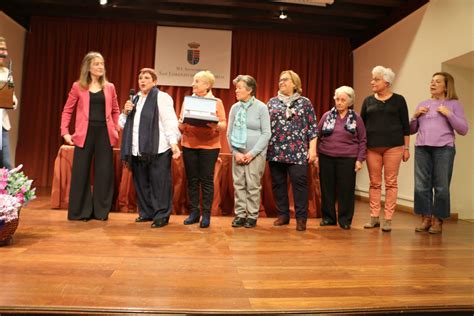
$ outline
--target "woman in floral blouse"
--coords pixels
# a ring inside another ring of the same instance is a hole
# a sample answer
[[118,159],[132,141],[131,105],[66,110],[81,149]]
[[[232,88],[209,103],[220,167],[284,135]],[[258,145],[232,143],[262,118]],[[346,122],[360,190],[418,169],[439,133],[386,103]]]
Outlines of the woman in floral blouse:
[[297,224],[295,230],[302,231],[306,230],[308,202],[307,169],[309,164],[317,160],[316,149],[317,125],[316,116],[311,102],[308,98],[301,96],[302,90],[300,77],[293,70],[285,70],[280,74],[278,95],[270,99],[267,105],[269,109],[272,135],[269,144],[267,154],[271,173],[273,193],[278,211],[278,217],[274,224],[275,226],[288,225],[290,220],[289,202],[287,184],[288,174],[292,184]]

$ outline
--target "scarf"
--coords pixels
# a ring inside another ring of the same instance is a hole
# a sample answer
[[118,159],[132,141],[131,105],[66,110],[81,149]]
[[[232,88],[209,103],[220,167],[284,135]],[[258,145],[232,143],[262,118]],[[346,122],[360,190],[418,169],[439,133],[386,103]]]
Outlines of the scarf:
[[[147,96],[140,115],[139,132],[139,148],[140,160],[147,162],[150,162],[158,156],[159,142],[159,113],[157,99],[159,90],[154,86],[150,91]],[[133,102],[135,106],[128,116],[123,131],[121,149],[121,159],[127,163],[130,164],[132,156],[132,144],[133,124],[136,112],[136,106],[138,102],[138,96],[134,96]]]
[[247,102],[240,101],[240,108],[235,117],[231,135],[231,145],[236,148],[246,148],[247,134],[247,110],[254,102],[256,98],[252,96]]
[[[322,133],[324,136],[328,136],[332,134],[334,130],[337,118],[338,113],[336,108],[334,107],[333,107],[327,116],[322,128]],[[353,134],[355,134],[356,126],[357,128],[356,122],[356,118],[355,113],[353,109],[348,109],[346,122],[344,128],[349,132]]]
[[301,95],[298,93],[294,93],[293,95],[289,96],[285,95],[279,91],[278,92],[277,97],[285,106],[286,107],[285,111],[286,119],[289,120],[295,115],[294,103],[293,102],[299,99]]

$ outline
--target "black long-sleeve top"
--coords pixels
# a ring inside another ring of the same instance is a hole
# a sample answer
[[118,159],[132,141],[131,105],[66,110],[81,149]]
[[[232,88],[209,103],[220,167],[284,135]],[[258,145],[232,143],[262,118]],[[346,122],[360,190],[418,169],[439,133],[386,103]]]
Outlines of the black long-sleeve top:
[[384,101],[377,100],[373,95],[366,97],[362,105],[361,116],[365,124],[367,136],[367,148],[382,147],[394,147],[404,145],[404,136],[410,135],[410,131],[408,109],[406,102],[403,96],[394,93],[391,97]]

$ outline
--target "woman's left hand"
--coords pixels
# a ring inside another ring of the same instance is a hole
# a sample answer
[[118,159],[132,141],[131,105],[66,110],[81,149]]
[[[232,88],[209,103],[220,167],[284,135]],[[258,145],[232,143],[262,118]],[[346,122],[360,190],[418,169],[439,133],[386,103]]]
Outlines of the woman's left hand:
[[449,116],[451,113],[451,111],[446,106],[442,105],[437,108],[437,112],[438,112],[442,114],[445,116]]
[[246,153],[243,157],[243,163],[245,164],[249,164],[254,158],[250,152]]
[[361,170],[362,166],[362,162],[358,161],[356,161],[355,166],[355,167],[354,171],[357,172],[360,170]]
[[213,132],[219,132],[220,130],[220,123],[207,123],[207,125],[206,123],[207,127],[211,128]]
[[408,149],[404,149],[403,156],[402,158],[403,162],[407,162],[408,161],[410,157],[410,153]]
[[180,150],[177,144],[172,144],[171,146],[172,154],[172,158],[176,160],[180,158],[181,154]]

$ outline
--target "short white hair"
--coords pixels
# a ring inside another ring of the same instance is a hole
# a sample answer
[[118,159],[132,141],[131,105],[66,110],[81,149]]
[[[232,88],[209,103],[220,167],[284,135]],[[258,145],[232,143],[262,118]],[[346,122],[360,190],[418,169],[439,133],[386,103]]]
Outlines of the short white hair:
[[372,71],[372,75],[376,76],[374,75],[382,76],[383,79],[390,85],[392,84],[395,78],[395,74],[392,70],[391,68],[387,68],[379,65],[379,66],[374,67]]
[[215,82],[215,77],[213,73],[211,71],[207,70],[197,72],[194,76],[195,78],[197,77],[202,79],[210,85],[209,89],[210,88],[212,88]]
[[354,104],[355,96],[355,92],[353,88],[349,86],[342,86],[338,88],[337,88],[334,93],[334,99],[340,95],[342,93],[346,94],[349,99],[350,104],[348,105],[350,106]]

